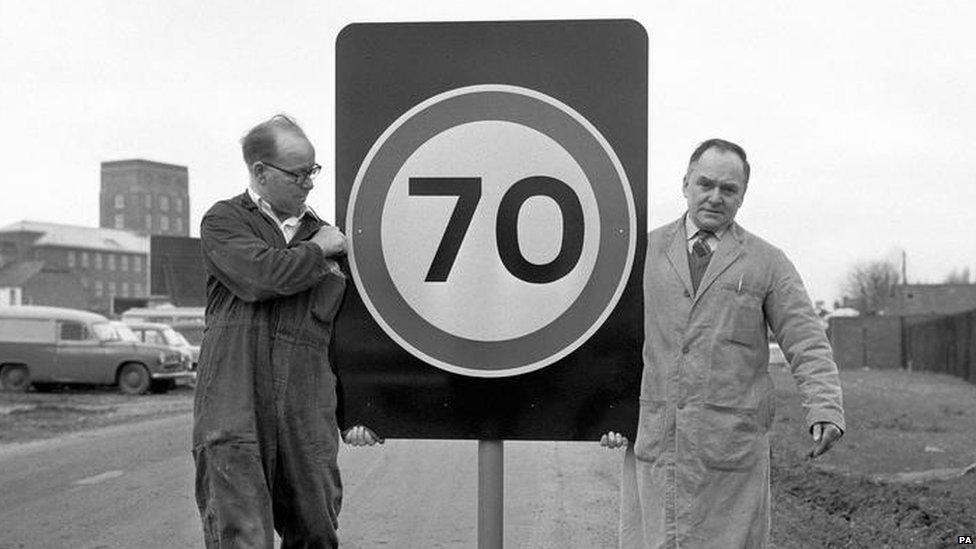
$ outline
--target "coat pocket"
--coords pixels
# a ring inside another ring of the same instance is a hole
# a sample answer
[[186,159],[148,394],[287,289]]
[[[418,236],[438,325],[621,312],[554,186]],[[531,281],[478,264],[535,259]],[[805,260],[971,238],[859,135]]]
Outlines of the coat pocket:
[[634,447],[635,457],[639,460],[650,463],[658,462],[666,447],[666,403],[662,401],[656,401],[640,399],[638,430]]
[[762,332],[765,327],[763,314],[759,304],[748,300],[740,300],[735,307],[726,337],[728,341],[751,347],[758,346],[762,337]]
[[721,407],[705,403],[700,411],[697,445],[700,459],[707,468],[726,471],[748,470],[757,465],[759,456],[761,432],[755,410]]
[[331,272],[313,288],[311,298],[311,313],[314,318],[322,323],[331,324],[342,302],[346,284],[344,275],[340,273]]
[[708,376],[706,402],[732,408],[756,408],[757,404],[753,388],[757,376],[765,370],[766,364],[761,359],[766,340],[764,320],[758,300],[752,294],[742,294],[735,302],[725,325],[717,334],[712,348],[711,359]]

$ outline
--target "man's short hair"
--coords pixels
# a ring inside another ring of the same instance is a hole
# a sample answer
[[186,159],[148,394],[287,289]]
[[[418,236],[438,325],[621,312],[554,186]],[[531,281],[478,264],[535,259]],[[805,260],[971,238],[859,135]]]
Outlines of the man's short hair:
[[722,152],[730,152],[735,154],[741,159],[744,169],[745,180],[744,184],[748,184],[750,172],[750,166],[748,162],[746,153],[742,147],[732,142],[725,140],[716,138],[712,138],[705,141],[698,145],[692,154],[689,161],[689,170],[707,150],[714,148]]
[[254,126],[240,140],[244,159],[249,171],[255,162],[271,159],[277,156],[277,130],[290,131],[301,137],[306,137],[303,131],[294,119],[284,114],[277,114],[272,117]]

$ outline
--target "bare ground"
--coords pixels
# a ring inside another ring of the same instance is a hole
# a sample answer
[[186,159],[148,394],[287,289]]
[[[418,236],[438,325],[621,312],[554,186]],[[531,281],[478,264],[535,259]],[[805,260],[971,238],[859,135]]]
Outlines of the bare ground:
[[[777,369],[773,374],[777,389],[777,421],[772,438],[773,542],[777,548],[832,547],[942,547],[954,545],[956,536],[976,534],[976,472],[953,479],[906,483],[881,482],[879,476],[937,469],[954,470],[976,463],[976,387],[950,376],[897,371],[842,371],[848,429],[840,443],[828,454],[813,462],[804,456],[810,444],[796,390],[788,373]],[[0,393],[0,444],[55,437],[62,434],[167,415],[190,413],[192,406],[192,388],[179,388],[163,395],[126,396],[109,389],[74,389],[53,393]],[[554,492],[549,495],[561,501],[557,517],[531,514],[530,538],[546,547],[544,541],[588,539],[615,546],[616,492],[619,475],[613,460],[592,461],[595,454],[584,449],[571,451],[558,444],[549,449],[558,454],[553,464],[570,476],[589,469],[590,476],[597,473],[601,482],[584,482],[592,498]],[[511,448],[512,472],[529,466],[519,461],[516,448]],[[550,490],[544,485],[530,483],[525,488],[531,494]],[[599,521],[585,520],[596,509],[604,510]],[[569,526],[574,525],[601,530],[584,534]],[[346,526],[354,526],[355,514],[351,507]],[[522,497],[515,488],[511,495],[529,501],[529,496]],[[367,521],[373,531],[380,522]],[[350,504],[357,497],[350,493]]]
[[121,394],[115,388],[65,387],[50,393],[29,392],[23,393],[0,392],[0,444],[28,441],[56,437],[68,433],[164,416],[191,412],[193,389],[188,386],[179,386],[167,393],[132,396]]
[[891,483],[875,480],[880,475],[937,469],[963,468],[976,462],[976,387],[953,377],[919,372],[861,370],[841,373],[848,427],[844,437],[831,452],[814,462],[802,457],[810,442],[801,426],[803,417],[794,385],[786,373],[779,371],[774,377],[778,391],[777,423],[773,439],[773,539],[777,547],[942,547],[956,544],[956,535],[976,535],[976,474],[971,473],[954,479],[914,483]]

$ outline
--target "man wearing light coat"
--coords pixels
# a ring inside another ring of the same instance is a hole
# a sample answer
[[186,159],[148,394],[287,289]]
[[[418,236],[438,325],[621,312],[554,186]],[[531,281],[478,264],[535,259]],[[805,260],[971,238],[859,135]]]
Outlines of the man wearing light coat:
[[[621,481],[621,547],[756,548],[768,546],[770,525],[770,456],[768,435],[773,423],[774,388],[768,373],[768,325],[790,364],[806,411],[806,425],[814,441],[812,458],[828,450],[845,430],[841,390],[829,343],[796,270],[783,252],[733,222],[748,186],[749,168],[745,152],[736,144],[715,138],[702,143],[692,154],[682,188],[689,208],[683,217],[651,232],[648,239],[644,276],[645,335],[638,429],[632,455],[628,449]],[[611,447],[627,445],[627,439],[612,431],[603,436],[601,444]]]

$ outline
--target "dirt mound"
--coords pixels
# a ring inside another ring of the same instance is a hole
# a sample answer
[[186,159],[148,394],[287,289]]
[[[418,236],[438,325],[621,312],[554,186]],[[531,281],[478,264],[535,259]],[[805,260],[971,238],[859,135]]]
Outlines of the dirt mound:
[[772,473],[774,509],[779,509],[774,518],[774,540],[778,547],[940,547],[956,544],[956,536],[976,534],[976,475],[967,475],[958,479],[922,484],[888,484],[821,470],[802,460],[773,462]]

